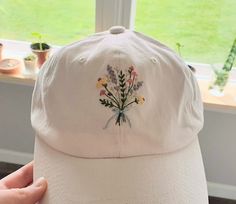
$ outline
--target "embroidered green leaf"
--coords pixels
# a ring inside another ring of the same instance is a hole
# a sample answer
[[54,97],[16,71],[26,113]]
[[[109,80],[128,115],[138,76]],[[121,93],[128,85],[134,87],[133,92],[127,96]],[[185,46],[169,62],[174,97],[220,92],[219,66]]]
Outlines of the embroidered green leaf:
[[127,87],[126,86],[125,80],[126,82],[125,73],[124,75],[121,69],[118,76],[119,79],[120,93],[122,105],[121,103],[121,110],[123,110],[124,103],[126,100],[126,96],[125,91]]
[[120,79],[120,81],[119,79],[120,83],[124,83],[125,79]]
[[121,88],[120,90],[123,92],[125,92],[126,88]]
[[125,84],[120,84],[120,87],[123,88],[125,87]]
[[124,103],[126,99],[121,99],[122,103]]
[[114,107],[114,104],[110,101],[106,99],[99,99],[102,105],[106,106],[104,107],[109,107],[110,108]]

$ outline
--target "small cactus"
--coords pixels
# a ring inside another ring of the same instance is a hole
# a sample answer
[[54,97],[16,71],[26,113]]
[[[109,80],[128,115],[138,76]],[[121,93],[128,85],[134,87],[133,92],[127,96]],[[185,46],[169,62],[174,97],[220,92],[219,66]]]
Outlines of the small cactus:
[[36,59],[36,56],[32,54],[29,55],[24,58],[24,60],[28,61],[32,61]]

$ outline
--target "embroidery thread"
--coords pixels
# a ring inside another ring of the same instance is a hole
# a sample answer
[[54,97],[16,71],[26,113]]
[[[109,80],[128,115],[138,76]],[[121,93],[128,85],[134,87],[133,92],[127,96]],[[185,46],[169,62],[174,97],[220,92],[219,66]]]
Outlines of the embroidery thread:
[[127,122],[131,128],[131,122],[127,115],[127,111],[135,104],[142,104],[145,102],[145,98],[143,96],[137,95],[137,91],[142,87],[144,81],[138,81],[138,75],[136,71],[132,65],[126,70],[122,71],[107,64],[107,74],[103,77],[98,79],[96,86],[100,91],[100,98],[99,100],[102,105],[108,108],[111,108],[114,113],[108,120],[104,128],[107,128],[112,119],[116,118],[115,125],[120,125]]

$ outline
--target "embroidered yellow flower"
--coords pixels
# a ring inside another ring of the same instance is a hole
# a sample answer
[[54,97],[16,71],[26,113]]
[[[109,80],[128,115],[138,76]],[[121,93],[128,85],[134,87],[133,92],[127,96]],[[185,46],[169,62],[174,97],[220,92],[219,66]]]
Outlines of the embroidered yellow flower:
[[104,78],[99,78],[96,85],[97,88],[101,88],[106,85],[108,81],[107,77],[102,77]]
[[145,102],[145,98],[142,96],[137,96],[139,97],[136,97],[138,105],[139,104],[143,104]]

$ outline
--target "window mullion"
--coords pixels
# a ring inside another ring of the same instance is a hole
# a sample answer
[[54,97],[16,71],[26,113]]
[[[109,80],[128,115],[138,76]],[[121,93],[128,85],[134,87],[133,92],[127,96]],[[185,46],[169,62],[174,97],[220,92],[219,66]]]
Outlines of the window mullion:
[[133,28],[134,21],[135,5],[135,0],[96,0],[96,32],[98,32],[106,30],[110,27],[115,25],[119,25],[124,26],[127,28]]

